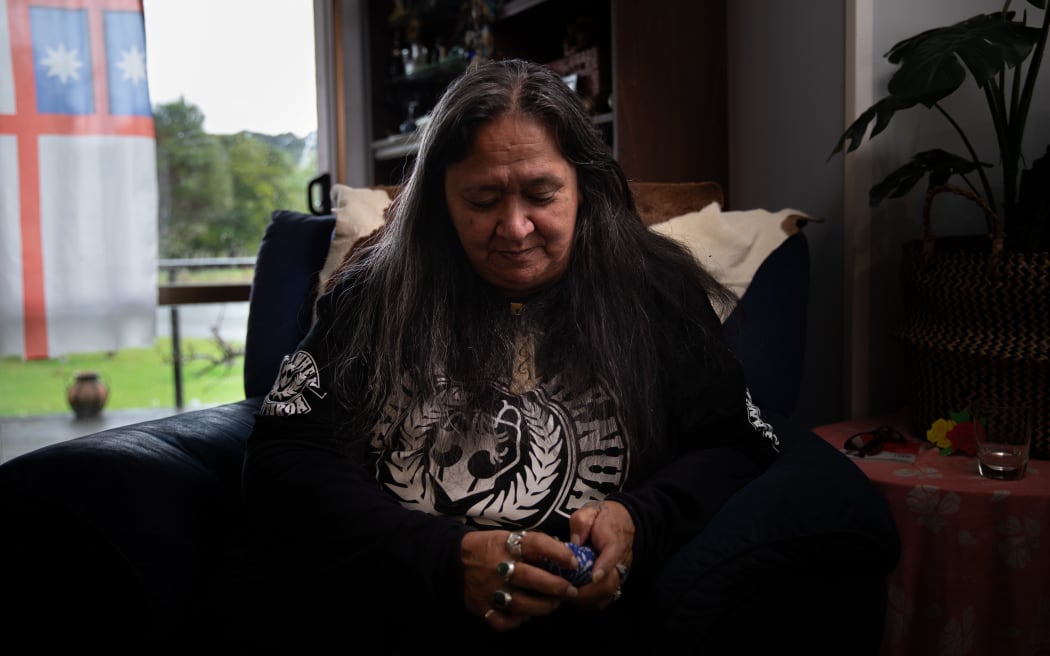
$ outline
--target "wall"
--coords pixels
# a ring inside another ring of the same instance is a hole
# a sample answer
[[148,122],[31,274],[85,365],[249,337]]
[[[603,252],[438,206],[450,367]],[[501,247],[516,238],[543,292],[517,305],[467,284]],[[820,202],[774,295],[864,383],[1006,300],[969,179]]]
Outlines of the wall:
[[811,278],[806,357],[796,417],[809,426],[833,422],[841,418],[843,403],[843,345],[842,165],[827,158],[843,128],[843,3],[839,0],[735,0],[728,4],[730,183],[726,198],[728,209],[798,209],[825,222],[809,224],[805,229],[811,252]]
[[[807,354],[797,418],[810,425],[896,410],[906,402],[900,358],[891,335],[899,316],[897,273],[901,244],[921,234],[921,191],[871,210],[850,193],[859,185],[865,190],[918,151],[935,146],[962,153],[957,136],[938,113],[917,108],[895,117],[889,128],[868,146],[868,152],[849,164],[843,156],[827,157],[847,123],[846,108],[851,98],[871,99],[856,109],[857,114],[883,95],[894,68],[883,56],[895,43],[921,31],[1001,9],[999,0],[786,0],[774,4],[760,0],[731,1],[728,15],[730,146],[730,181],[728,204],[733,207],[799,208],[826,221],[808,226],[812,263]],[[963,93],[945,103],[969,134],[985,160],[995,161],[996,153],[983,96],[970,81]],[[1050,74],[1045,60],[1025,139],[1028,162],[1042,154],[1050,140]],[[934,216],[969,214],[966,221],[942,228],[944,233],[974,232],[980,225],[980,213],[963,199],[939,198]],[[849,25],[847,10],[858,9],[863,21],[856,30]],[[857,42],[871,49],[852,57],[848,48]],[[1025,10],[1027,3],[1014,2],[1014,9]]]

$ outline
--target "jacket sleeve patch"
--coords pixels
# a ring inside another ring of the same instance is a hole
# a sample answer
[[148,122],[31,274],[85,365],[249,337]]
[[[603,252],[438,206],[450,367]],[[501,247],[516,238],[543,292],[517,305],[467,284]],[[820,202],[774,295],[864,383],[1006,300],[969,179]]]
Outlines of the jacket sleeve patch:
[[310,398],[323,398],[327,395],[321,389],[319,372],[315,361],[309,353],[300,350],[284,357],[277,377],[272,388],[264,400],[260,410],[261,414],[269,416],[284,416],[309,413],[311,411]]

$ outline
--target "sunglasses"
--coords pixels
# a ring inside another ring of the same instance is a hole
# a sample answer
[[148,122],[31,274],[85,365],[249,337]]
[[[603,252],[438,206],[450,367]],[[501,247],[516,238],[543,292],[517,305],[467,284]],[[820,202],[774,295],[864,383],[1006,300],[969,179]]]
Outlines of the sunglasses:
[[884,425],[869,431],[859,432],[849,437],[842,448],[847,454],[856,457],[872,456],[882,452],[890,444],[906,444],[909,440],[894,427]]

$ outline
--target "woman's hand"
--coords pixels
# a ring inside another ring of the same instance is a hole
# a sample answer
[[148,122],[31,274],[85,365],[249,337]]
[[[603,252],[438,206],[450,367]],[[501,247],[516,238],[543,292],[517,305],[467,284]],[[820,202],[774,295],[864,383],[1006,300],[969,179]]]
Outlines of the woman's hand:
[[622,593],[621,588],[626,579],[633,561],[633,546],[635,527],[629,512],[621,503],[612,500],[586,504],[570,516],[571,541],[576,544],[589,543],[597,553],[592,573],[592,582],[581,587],[578,595],[570,603],[584,610],[600,610],[618,599]]
[[461,542],[461,557],[464,567],[464,600],[467,610],[483,618],[494,630],[505,631],[518,627],[532,617],[546,615],[555,611],[563,600],[573,598],[579,592],[567,580],[535,564],[547,558],[565,567],[576,567],[576,557],[561,540],[537,531],[476,530],[465,534]]

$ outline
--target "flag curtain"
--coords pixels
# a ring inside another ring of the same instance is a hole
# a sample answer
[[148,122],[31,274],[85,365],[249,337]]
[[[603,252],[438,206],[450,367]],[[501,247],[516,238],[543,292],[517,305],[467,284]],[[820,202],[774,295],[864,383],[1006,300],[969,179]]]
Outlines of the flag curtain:
[[154,127],[146,77],[145,36],[142,0],[0,0],[0,355],[39,359],[79,353],[152,345],[156,335],[157,266],[157,186]]

